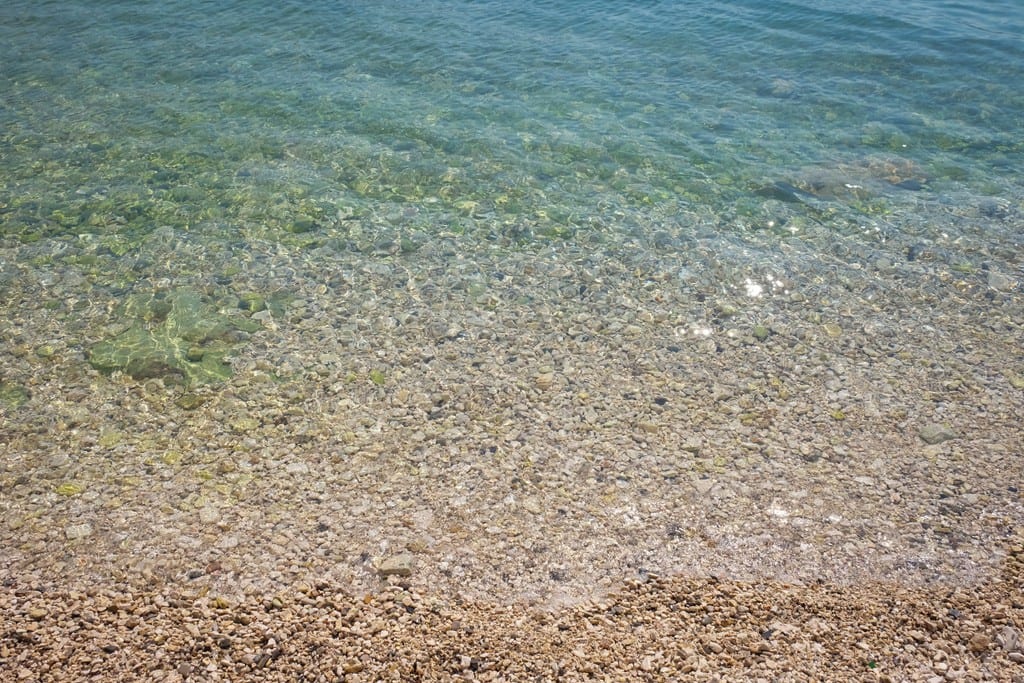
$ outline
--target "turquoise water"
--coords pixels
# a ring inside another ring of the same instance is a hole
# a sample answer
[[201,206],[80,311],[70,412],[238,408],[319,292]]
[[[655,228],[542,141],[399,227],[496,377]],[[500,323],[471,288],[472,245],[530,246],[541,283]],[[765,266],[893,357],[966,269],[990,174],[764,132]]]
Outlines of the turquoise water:
[[[617,233],[689,216],[713,221],[724,232],[772,227],[793,235],[812,221],[846,233],[920,209],[921,199],[950,204],[988,195],[1013,205],[1019,196],[1024,110],[1024,7],[1013,1],[884,3],[766,2],[748,0],[732,3],[489,2],[121,3],[6,3],[0,14],[1,93],[0,214],[4,236],[26,241],[96,235],[118,255],[131,253],[158,227],[190,232],[201,240],[267,239],[302,244],[349,234],[352,218],[401,232],[401,247],[411,251],[441,230],[523,246],[547,240],[615,241]],[[357,248],[371,249],[375,235],[357,234]]]

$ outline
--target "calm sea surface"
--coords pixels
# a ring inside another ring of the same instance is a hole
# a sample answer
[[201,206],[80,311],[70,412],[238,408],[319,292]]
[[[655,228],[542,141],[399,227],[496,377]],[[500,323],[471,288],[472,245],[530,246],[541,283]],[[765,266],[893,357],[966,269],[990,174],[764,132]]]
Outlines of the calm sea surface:
[[724,233],[768,226],[795,234],[806,221],[832,221],[839,232],[857,231],[882,216],[888,223],[927,202],[1020,201],[1024,118],[1024,4],[1008,0],[973,2],[762,2],[348,2],[8,2],[0,12],[0,218],[4,236],[25,240],[74,238],[87,233],[128,255],[156,228],[190,231],[199,240],[318,240],[352,216],[401,231],[407,251],[444,229],[492,240],[497,231],[521,247],[540,240],[612,240],[620,230],[645,231],[685,211],[715,220]]

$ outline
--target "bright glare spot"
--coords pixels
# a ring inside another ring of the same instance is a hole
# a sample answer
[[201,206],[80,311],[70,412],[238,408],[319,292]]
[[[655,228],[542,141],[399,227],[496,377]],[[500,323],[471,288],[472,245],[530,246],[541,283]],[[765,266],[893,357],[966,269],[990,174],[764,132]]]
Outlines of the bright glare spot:
[[754,282],[748,278],[745,282],[745,286],[746,294],[752,298],[756,298],[761,296],[763,292],[763,286]]

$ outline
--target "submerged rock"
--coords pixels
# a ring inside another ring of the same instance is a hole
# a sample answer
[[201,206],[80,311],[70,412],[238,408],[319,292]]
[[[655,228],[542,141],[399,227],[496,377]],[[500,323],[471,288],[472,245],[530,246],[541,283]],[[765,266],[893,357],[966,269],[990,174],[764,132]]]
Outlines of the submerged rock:
[[8,408],[15,409],[20,407],[29,401],[30,397],[29,391],[24,387],[18,384],[12,382],[0,380],[0,404]]
[[197,292],[182,288],[163,295],[155,294],[132,297],[124,304],[123,313],[131,322],[124,331],[93,346],[89,353],[89,363],[101,372],[123,371],[137,379],[177,377],[186,385],[217,383],[228,379],[232,373],[224,358],[239,342],[239,332],[254,332],[260,325],[239,314],[231,315],[221,313]]

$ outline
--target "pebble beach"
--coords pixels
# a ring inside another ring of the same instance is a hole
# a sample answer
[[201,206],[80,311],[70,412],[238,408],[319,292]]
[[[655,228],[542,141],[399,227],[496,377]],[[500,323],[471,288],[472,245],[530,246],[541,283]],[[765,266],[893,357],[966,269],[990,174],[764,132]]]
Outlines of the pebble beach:
[[388,3],[362,8],[314,1],[301,11],[256,3],[212,8],[186,0],[97,10],[88,3],[17,3],[0,11],[0,256],[0,680],[219,681],[1024,681],[1024,427],[1024,189],[1021,185],[1019,10],[908,3],[897,23],[873,1],[834,15],[813,4],[663,5],[659,15],[591,0],[567,11],[540,3]]

